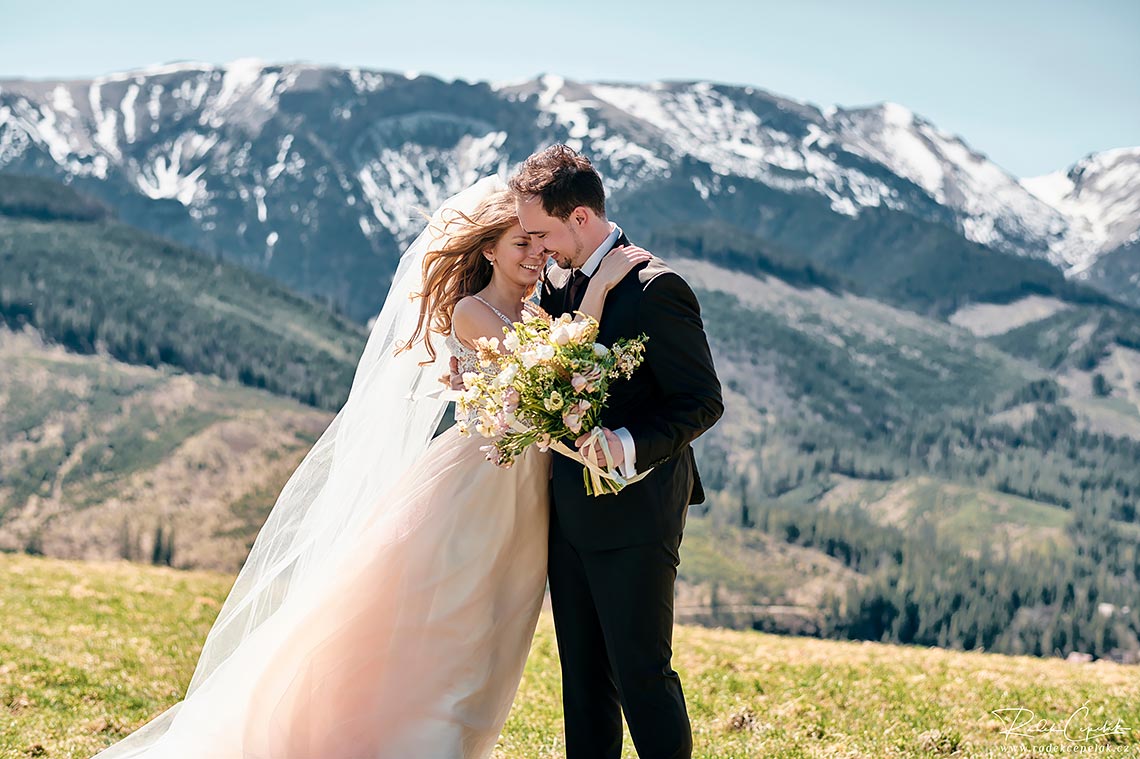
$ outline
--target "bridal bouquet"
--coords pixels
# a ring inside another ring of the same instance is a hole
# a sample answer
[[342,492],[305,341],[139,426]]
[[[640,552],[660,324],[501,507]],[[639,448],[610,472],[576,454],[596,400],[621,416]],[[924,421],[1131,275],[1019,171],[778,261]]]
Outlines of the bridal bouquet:
[[[584,464],[585,491],[593,495],[617,492],[629,482],[615,471],[599,422],[612,383],[621,378],[628,379],[644,359],[646,336],[619,340],[609,347],[596,342],[598,322],[589,316],[575,322],[568,314],[555,319],[526,312],[522,322],[504,328],[504,338],[483,338],[477,343],[480,371],[463,374],[465,390],[457,401],[457,427],[462,434],[470,435],[471,429],[494,442],[482,448],[491,462],[506,469],[532,444],[542,450],[553,449]],[[575,441],[585,431],[595,440],[600,439],[609,466],[604,471],[561,441]]]

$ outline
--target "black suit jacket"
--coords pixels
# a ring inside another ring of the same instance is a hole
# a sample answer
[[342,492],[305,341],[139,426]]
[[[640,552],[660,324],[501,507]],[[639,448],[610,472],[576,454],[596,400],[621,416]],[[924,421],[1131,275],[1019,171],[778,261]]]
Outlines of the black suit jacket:
[[[688,505],[705,499],[690,443],[717,421],[723,412],[721,390],[702,323],[698,301],[686,282],[657,258],[634,268],[607,296],[597,341],[608,346],[619,339],[647,335],[645,360],[630,379],[614,382],[600,423],[611,430],[626,427],[634,440],[638,473],[653,467],[651,474],[614,495],[588,496],[583,488],[583,466],[561,455],[554,454],[552,486],[553,518],[569,542],[580,550],[603,550],[673,538],[682,534]],[[571,272],[551,266],[541,291],[540,305],[554,317],[570,310],[566,290]],[[616,245],[630,244],[623,234]]]

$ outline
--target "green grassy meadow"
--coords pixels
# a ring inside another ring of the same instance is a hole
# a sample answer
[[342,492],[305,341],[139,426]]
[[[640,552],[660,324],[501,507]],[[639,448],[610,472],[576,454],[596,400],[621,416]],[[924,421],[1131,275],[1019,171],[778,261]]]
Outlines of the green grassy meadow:
[[[1059,660],[765,635],[757,633],[678,626],[675,636],[675,665],[682,676],[694,730],[695,756],[703,759],[823,757],[1036,756],[1079,752],[1115,756],[1140,756],[1140,670],[1110,663],[1074,664]],[[0,571],[0,757],[89,757],[179,700],[192,673],[201,644],[233,580],[226,574],[182,571],[122,562],[88,563],[2,553]],[[563,756],[559,668],[551,618],[544,612],[515,705],[495,754],[496,759]],[[1053,725],[1058,730],[1028,737],[1009,736],[992,710],[1018,708],[1032,711],[1037,730]],[[1070,737],[1088,739],[1073,743],[1059,731],[1068,720]],[[636,756],[628,739],[624,757]]]

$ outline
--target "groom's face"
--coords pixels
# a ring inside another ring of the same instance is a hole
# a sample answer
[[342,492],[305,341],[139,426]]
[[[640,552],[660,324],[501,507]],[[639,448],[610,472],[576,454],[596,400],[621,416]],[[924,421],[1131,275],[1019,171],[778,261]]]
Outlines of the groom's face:
[[570,269],[581,266],[588,258],[582,238],[582,225],[586,220],[581,209],[577,209],[565,220],[559,219],[546,213],[539,196],[516,199],[516,211],[522,228],[530,235],[536,249],[549,255],[561,268]]

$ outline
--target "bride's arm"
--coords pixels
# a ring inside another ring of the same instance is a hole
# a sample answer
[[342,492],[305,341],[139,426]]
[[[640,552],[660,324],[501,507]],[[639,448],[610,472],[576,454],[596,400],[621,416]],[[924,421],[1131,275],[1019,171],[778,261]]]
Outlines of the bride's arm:
[[[652,255],[643,249],[633,246],[624,246],[612,250],[604,256],[596,272],[590,279],[585,296],[578,310],[600,321],[606,296],[635,266],[652,259]],[[611,431],[606,429],[604,433],[609,447],[617,462],[617,466],[624,476],[633,477],[637,472],[633,464],[636,460],[636,450],[634,441],[626,427]],[[588,436],[583,436],[576,441],[576,445],[583,445]],[[599,453],[596,460],[605,462]],[[582,451],[586,455],[590,455],[590,451]]]
[[502,319],[487,306],[476,299],[469,296],[460,300],[455,306],[452,317],[454,331],[458,340],[469,348],[475,349],[475,344],[478,339],[484,337],[491,337],[498,338],[501,344],[504,337],[503,329],[506,325]]
[[603,257],[598,269],[590,279],[581,305],[578,310],[596,319],[600,321],[604,306],[605,299],[609,291],[621,281],[635,266],[652,258],[652,254],[637,246],[624,246],[612,250]]

